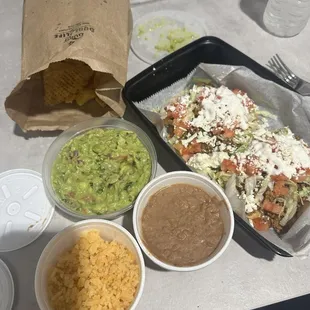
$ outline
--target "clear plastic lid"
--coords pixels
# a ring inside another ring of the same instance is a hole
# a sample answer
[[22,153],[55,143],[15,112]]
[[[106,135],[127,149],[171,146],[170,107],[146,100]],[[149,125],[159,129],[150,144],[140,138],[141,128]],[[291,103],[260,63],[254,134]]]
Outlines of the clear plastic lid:
[[49,202],[45,194],[42,179],[40,174],[34,171],[23,169],[17,169],[4,172],[0,176],[0,252],[5,252],[19,249],[31,243],[39,237],[46,228],[50,221],[53,215],[54,209]]

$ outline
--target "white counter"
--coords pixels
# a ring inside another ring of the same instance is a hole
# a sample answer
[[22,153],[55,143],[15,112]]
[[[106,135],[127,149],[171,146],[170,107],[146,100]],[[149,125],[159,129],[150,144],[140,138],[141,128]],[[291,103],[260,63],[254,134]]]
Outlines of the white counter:
[[[309,293],[309,278],[310,260],[303,260],[292,258],[284,258],[276,256],[245,235],[240,229],[236,228],[234,239],[225,253],[217,262],[202,270],[191,273],[175,273],[162,271],[147,260],[146,281],[144,293],[137,310],[166,309],[178,310],[205,309],[249,309]],[[310,62],[309,58],[310,42],[310,25],[298,36],[288,39],[282,39],[271,36],[262,29],[255,19],[260,16],[266,0],[219,0],[185,0],[147,1],[143,4],[132,6],[134,19],[147,12],[164,9],[177,9],[187,11],[204,19],[210,35],[217,36],[240,50],[260,63],[264,65],[273,54],[279,53],[290,68],[303,78],[310,80]],[[27,168],[41,172],[42,160],[48,147],[55,137],[50,137],[46,133],[43,138],[31,133],[25,135],[7,116],[4,109],[4,102],[6,97],[19,80],[20,74],[21,44],[22,0],[0,0],[0,102],[0,172],[16,168]],[[14,309],[23,310],[38,310],[33,285],[35,268],[41,252],[49,240],[59,231],[71,223],[56,211],[52,221],[42,236],[30,245],[20,250],[8,253],[0,253],[0,258],[5,261],[12,273],[15,283],[16,292]],[[130,53],[128,78],[132,77],[148,66]],[[131,212],[116,221],[123,224],[127,229],[131,229]]]

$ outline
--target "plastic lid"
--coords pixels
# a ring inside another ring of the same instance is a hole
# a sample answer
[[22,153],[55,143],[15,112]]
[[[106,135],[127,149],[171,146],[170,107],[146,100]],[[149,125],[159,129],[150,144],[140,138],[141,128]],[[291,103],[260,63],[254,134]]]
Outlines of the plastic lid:
[[50,204],[45,194],[42,179],[40,174],[34,171],[22,169],[17,169],[4,172],[0,176],[0,252],[5,252],[19,249],[31,243],[39,237],[46,228],[50,221],[53,215],[54,209]]
[[11,310],[13,305],[14,297],[14,285],[12,276],[8,268],[4,262],[0,259],[0,309],[3,310]]
[[[167,10],[150,13],[145,15],[136,21],[134,25],[131,46],[133,51],[139,58],[148,63],[152,64],[170,53],[167,51],[160,51],[154,47],[157,45],[166,46],[166,44],[170,45],[171,41],[168,39],[168,35],[171,35],[171,31],[176,30],[177,32],[173,34],[172,41],[176,42],[187,34],[192,33],[196,36],[190,40],[192,41],[207,34],[203,21],[202,23],[197,17],[182,11],[174,11]],[[185,29],[183,36],[181,29]]]

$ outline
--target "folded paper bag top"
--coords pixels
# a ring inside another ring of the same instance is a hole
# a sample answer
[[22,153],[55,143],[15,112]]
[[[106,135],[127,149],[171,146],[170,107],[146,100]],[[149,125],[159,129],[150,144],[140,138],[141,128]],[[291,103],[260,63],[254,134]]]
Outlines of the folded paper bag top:
[[[121,89],[126,81],[130,26],[130,10],[128,0],[81,0],[77,1],[65,0],[25,0],[22,41],[22,65],[21,80],[5,101],[5,107],[8,114],[24,131],[35,130],[63,130],[79,122],[92,117],[102,116],[108,113],[114,115],[122,116],[125,109],[121,99]],[[48,106],[44,104],[43,72],[52,63],[62,61],[67,59],[73,59],[81,61],[89,65],[94,72],[95,89],[98,101],[92,100],[82,106],[62,103],[54,106]]]

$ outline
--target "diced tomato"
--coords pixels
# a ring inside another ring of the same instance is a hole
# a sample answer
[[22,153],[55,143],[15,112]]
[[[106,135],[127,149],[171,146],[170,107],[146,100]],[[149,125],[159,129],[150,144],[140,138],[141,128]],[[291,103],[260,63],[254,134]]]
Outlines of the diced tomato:
[[274,203],[270,201],[267,199],[265,199],[262,206],[264,210],[272,213],[275,214],[279,215],[282,212],[283,208],[283,207],[276,203]]
[[309,176],[310,174],[310,168],[300,168],[298,171],[298,172],[303,171],[304,171],[304,174]]
[[199,143],[195,140],[193,140],[190,144],[187,149],[189,153],[193,154],[200,153],[202,152],[202,148],[201,143]]
[[235,136],[235,132],[233,130],[226,128],[224,130],[223,136],[226,138],[231,138]]
[[[197,153],[201,153],[202,152],[202,148],[201,143],[196,142],[196,140],[193,140],[186,148],[182,143],[178,143],[174,145],[174,147],[182,156],[185,160],[190,158],[193,155]],[[190,155],[189,157],[187,156]]]
[[217,127],[212,130],[213,135],[223,135],[224,138],[231,138],[235,136],[235,133],[233,129],[232,129]]
[[177,143],[172,146],[182,155],[185,149],[184,145],[181,143]]
[[183,157],[182,158],[187,162],[194,154],[185,154],[181,156]]
[[278,174],[280,175],[273,175],[272,174],[271,179],[276,182],[277,181],[287,181],[288,179],[288,177],[283,174]]
[[306,180],[310,175],[310,168],[305,168],[307,169],[299,169],[299,171],[297,172],[304,171],[304,173],[302,174],[300,174],[291,178],[292,181],[297,183],[301,183],[305,181],[306,181]]
[[223,133],[223,129],[221,128],[216,128],[212,129],[212,134],[215,135],[219,135]]
[[194,141],[192,141],[187,147],[182,150],[182,155],[192,155],[197,153],[201,153],[202,152],[202,148],[201,144]]
[[260,170],[259,169],[255,167],[252,163],[249,162],[245,164],[242,168],[245,173],[249,176],[254,176],[252,175],[258,174],[256,173]]
[[298,175],[294,177],[291,178],[292,181],[296,183],[301,183],[306,181],[309,176],[310,175],[304,174],[300,175]]
[[235,95],[239,94],[243,96],[245,93],[245,92],[239,89],[236,88],[232,90],[234,94],[237,94]]
[[187,121],[185,121],[181,119],[177,119],[173,120],[173,125],[176,127],[180,127],[186,129],[190,129],[191,127],[190,123]]
[[265,139],[267,140],[267,144],[268,142],[271,146],[273,154],[274,152],[275,154],[278,150],[278,145],[276,140],[274,139],[276,138],[271,137],[273,138],[269,138]]
[[178,103],[174,103],[176,104],[170,105],[173,109],[174,107],[173,111],[169,110],[169,106],[168,109],[166,110],[167,114],[167,118],[174,119],[176,119],[182,117],[186,112],[186,106]]
[[268,231],[270,227],[270,221],[266,220],[262,218],[257,218],[252,220],[253,222],[254,228],[260,231]]
[[229,172],[236,173],[238,172],[237,165],[232,161],[228,159],[224,159],[221,164],[221,170],[225,172]]
[[[254,108],[254,102],[253,100],[246,96],[246,98],[244,98],[244,100],[242,100],[243,107],[244,105],[249,111]],[[235,95],[241,94],[239,95],[244,96],[246,93],[243,91],[239,89],[233,89],[233,93],[237,94]]]
[[247,97],[248,98],[245,98],[242,102],[243,106],[245,106],[250,112],[254,107],[254,101]]
[[171,111],[166,111],[167,113],[167,117],[165,118],[170,119],[174,119],[173,112]]
[[174,135],[179,138],[181,138],[186,131],[190,128],[190,124],[181,120],[176,119],[173,121],[174,129]]
[[186,107],[183,105],[180,104],[176,106],[175,111],[173,111],[173,114],[174,118],[178,118],[184,116],[186,112]]
[[180,127],[176,127],[174,130],[174,135],[179,138],[180,138],[184,135],[185,131],[184,129]]
[[274,185],[273,192],[276,197],[279,196],[287,196],[289,192],[289,188],[287,187],[286,186],[286,182],[284,181],[278,181],[274,183]]
[[309,176],[305,175],[297,175],[299,176],[292,177],[291,180],[296,183],[300,183],[304,182],[307,178]]

